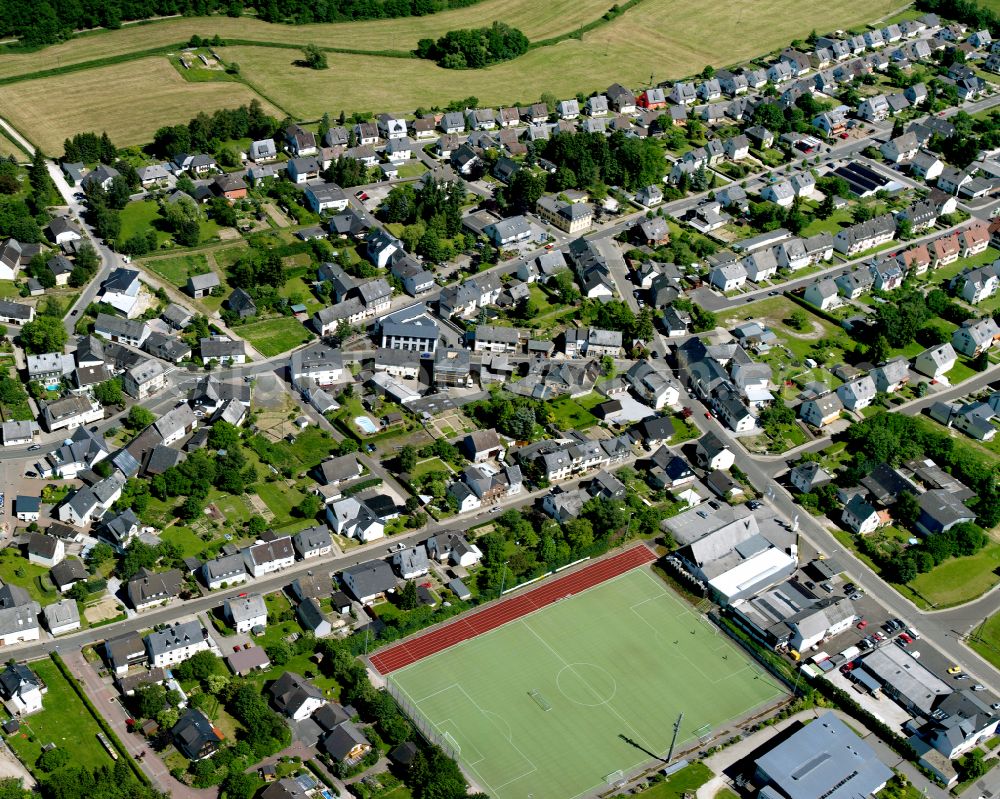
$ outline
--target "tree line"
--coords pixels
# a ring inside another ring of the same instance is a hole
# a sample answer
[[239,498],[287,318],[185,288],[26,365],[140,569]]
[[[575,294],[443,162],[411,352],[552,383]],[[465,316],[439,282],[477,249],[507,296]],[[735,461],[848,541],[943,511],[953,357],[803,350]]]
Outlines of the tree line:
[[436,40],[425,38],[419,40],[415,51],[418,57],[434,61],[441,67],[451,69],[476,69],[516,58],[528,51],[530,42],[520,30],[502,22],[495,22],[489,28],[462,29],[449,31]]
[[230,17],[240,17],[248,9],[254,10],[258,19],[267,22],[301,24],[430,15],[443,10],[471,6],[479,0],[75,0],[68,2],[57,0],[39,0],[29,3],[12,0],[0,0],[0,33],[5,37],[14,37],[27,47],[40,47],[72,37],[75,31],[94,28],[119,29],[124,22],[174,15],[202,17],[223,13]]
[[246,138],[259,139],[273,137],[288,120],[280,121],[265,113],[259,101],[255,99],[250,104],[233,109],[220,109],[210,114],[202,112],[185,124],[162,127],[155,132],[152,144],[152,153],[166,160],[182,153],[212,152],[223,141]]

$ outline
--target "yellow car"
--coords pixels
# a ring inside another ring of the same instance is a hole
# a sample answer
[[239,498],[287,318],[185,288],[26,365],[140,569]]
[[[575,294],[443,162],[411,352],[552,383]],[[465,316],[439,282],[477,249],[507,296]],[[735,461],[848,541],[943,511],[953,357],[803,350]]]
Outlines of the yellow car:
[[948,675],[956,675],[962,672],[962,668],[957,665],[951,665],[947,670]]

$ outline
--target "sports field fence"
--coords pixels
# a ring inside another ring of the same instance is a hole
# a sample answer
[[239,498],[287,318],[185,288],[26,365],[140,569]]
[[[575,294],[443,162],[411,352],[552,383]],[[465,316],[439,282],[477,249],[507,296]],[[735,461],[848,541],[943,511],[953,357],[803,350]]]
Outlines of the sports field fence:
[[386,677],[386,689],[413,724],[422,737],[429,743],[440,747],[448,757],[457,761],[461,759],[461,747],[451,734],[438,731],[409,699],[403,691],[396,685],[391,677]]

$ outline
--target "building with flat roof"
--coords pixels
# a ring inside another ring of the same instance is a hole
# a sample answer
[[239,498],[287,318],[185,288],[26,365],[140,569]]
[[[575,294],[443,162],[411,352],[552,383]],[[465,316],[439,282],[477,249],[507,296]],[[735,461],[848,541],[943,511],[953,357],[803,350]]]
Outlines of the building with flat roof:
[[857,799],[877,794],[893,776],[893,771],[879,760],[874,750],[832,712],[828,712],[801,729],[756,760],[755,780],[764,787],[758,795],[772,799]]
[[941,698],[951,693],[952,689],[948,684],[931,672],[901,647],[893,646],[884,646],[869,653],[862,661],[861,668],[877,680],[882,687],[883,692],[911,714],[930,718]]

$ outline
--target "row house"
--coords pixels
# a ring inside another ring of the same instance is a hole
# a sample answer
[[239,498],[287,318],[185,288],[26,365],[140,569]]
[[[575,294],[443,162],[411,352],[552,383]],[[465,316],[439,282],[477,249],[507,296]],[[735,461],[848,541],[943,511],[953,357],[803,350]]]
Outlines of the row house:
[[885,214],[841,230],[836,235],[834,239],[834,247],[838,252],[851,256],[878,246],[894,239],[896,232],[896,223],[892,214]]

